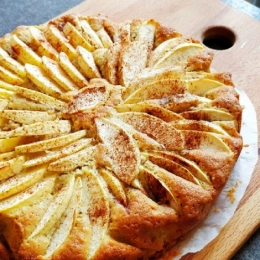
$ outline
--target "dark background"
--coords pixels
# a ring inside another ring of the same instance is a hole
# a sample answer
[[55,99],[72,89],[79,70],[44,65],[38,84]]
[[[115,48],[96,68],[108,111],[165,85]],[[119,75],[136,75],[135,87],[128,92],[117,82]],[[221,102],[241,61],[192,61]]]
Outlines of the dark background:
[[[83,0],[0,0],[0,37],[7,33],[12,31],[16,26],[21,25],[35,25],[43,23],[49,20],[75,6],[83,2]],[[232,259],[233,260],[260,260],[260,230],[258,230],[246,243]],[[260,9],[254,6],[243,0],[221,0],[224,2],[255,18],[256,19],[260,20]]]

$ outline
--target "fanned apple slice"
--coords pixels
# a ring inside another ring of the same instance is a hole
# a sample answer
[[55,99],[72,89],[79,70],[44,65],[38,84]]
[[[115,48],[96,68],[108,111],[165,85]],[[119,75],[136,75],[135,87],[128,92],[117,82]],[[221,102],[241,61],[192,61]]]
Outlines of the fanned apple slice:
[[6,99],[10,99],[8,98],[12,96],[16,93],[15,92],[8,90],[7,90],[0,88],[0,100],[1,98]]
[[139,41],[135,41],[128,44],[123,45],[122,49],[120,53],[119,60],[118,75],[119,83],[124,86],[128,86],[134,77],[142,71],[146,66],[148,55],[148,47],[147,43]]
[[0,88],[11,91],[15,92],[18,88],[18,86],[13,85],[1,80],[0,81]]
[[85,38],[88,43],[96,49],[104,47],[101,41],[96,33],[91,27],[86,20],[81,20],[80,22],[79,20],[79,25],[77,25],[81,27],[83,37]]
[[58,53],[51,45],[46,39],[43,32],[35,26],[30,26],[29,29],[31,35],[31,39],[30,44],[35,51],[41,56],[46,56],[54,60],[58,60]]
[[203,50],[203,46],[201,44],[189,43],[184,43],[179,45],[174,49],[165,54],[164,56],[155,63],[153,67],[155,68],[159,68],[171,66],[186,66],[188,59],[192,56],[196,55]]
[[26,74],[24,67],[21,64],[11,57],[9,55],[5,50],[0,47],[0,61],[3,67],[4,67],[12,72],[16,74],[22,78],[23,78],[27,75]]
[[16,91],[16,93],[26,98],[45,105],[47,110],[47,108],[50,109],[61,110],[65,108],[66,106],[67,105],[63,102],[55,98],[45,94],[38,91],[33,90],[21,87],[18,87]]
[[63,32],[66,37],[70,42],[73,47],[76,48],[79,46],[81,46],[91,52],[95,50],[95,48],[87,41],[86,40],[80,33],[71,23],[67,22],[64,26],[63,28]]
[[81,130],[70,134],[64,135],[57,137],[45,140],[32,143],[28,144],[20,145],[14,148],[17,153],[31,153],[45,151],[51,149],[68,145],[68,144],[76,141],[86,136],[86,132],[85,130]]
[[193,130],[183,130],[182,132],[184,139],[184,149],[191,150],[193,149],[197,149],[210,152],[210,151],[223,152],[228,153],[232,153],[231,149],[229,147],[222,139],[222,135],[217,134],[208,132],[197,131]]
[[61,149],[58,149],[54,151],[49,151],[45,154],[32,159],[26,161],[23,165],[24,168],[26,168],[42,164],[44,164],[50,161],[56,160],[64,156],[67,156],[76,153],[81,150],[84,150],[88,145],[89,147],[90,139],[81,139]]
[[85,165],[91,160],[94,149],[94,148],[95,147],[91,146],[72,154],[64,157],[55,161],[55,162],[50,163],[48,167],[48,170],[52,171],[67,172],[74,170],[79,167],[81,167]]
[[19,96],[14,95],[12,96],[11,96],[7,106],[5,106],[9,109],[20,110],[39,111],[54,111],[55,109],[55,107],[48,104],[47,105],[39,103],[36,103],[32,101],[28,100],[24,98],[20,98]]
[[62,92],[58,85],[56,84],[47,77],[45,75],[42,69],[36,66],[28,64],[26,64],[25,67],[27,75],[37,87],[39,90],[46,94],[48,94],[54,97],[59,98],[62,93]]
[[8,70],[3,67],[0,66],[0,79],[1,79],[6,82],[13,85],[22,85],[24,82],[24,80],[15,74],[14,74]]
[[0,113],[1,116],[12,120],[19,123],[26,124],[32,124],[38,122],[55,120],[56,119],[56,115],[53,113],[44,112],[36,111],[15,110],[14,110],[5,110],[1,112]]
[[156,49],[152,51],[148,61],[148,65],[149,67],[153,67],[156,63],[159,60],[171,51],[181,44],[191,42],[194,40],[192,38],[176,37],[174,38],[172,38],[165,41],[155,48]]
[[198,179],[194,176],[193,175],[188,169],[177,163],[176,162],[162,156],[154,154],[147,154],[147,156],[151,162],[168,171],[180,177],[197,185],[200,185],[200,183]]
[[170,124],[154,116],[140,112],[126,112],[124,113],[120,113],[115,116],[128,124],[132,125],[135,129],[141,132],[146,134],[165,146],[169,150],[179,150],[183,148],[183,139],[181,131],[180,131],[175,128]]
[[11,39],[10,40],[10,44],[13,51],[17,57],[18,61],[22,62],[24,64],[30,64],[35,65],[41,67],[41,58],[29,47],[21,40],[15,35],[12,35]]
[[92,109],[96,107],[101,104],[104,104],[107,99],[109,96],[109,92],[107,88],[103,85],[104,86],[98,86],[94,84],[82,89],[81,89],[77,95],[69,105],[68,112],[70,113],[74,113],[79,111],[83,111],[87,109]]
[[96,50],[92,53],[93,55],[93,57],[96,64],[103,75],[104,75],[104,66],[106,58],[106,57],[108,50],[107,48],[101,48]]
[[147,100],[156,99],[161,99],[172,95],[183,94],[186,89],[186,84],[182,81],[178,79],[162,79],[164,80],[160,80],[149,83],[146,85],[144,85],[137,90],[125,99],[124,102],[126,104],[136,103]]
[[[86,216],[86,209],[82,209],[82,199],[83,201],[82,192],[82,182],[80,177],[77,177],[75,181],[74,190],[70,200],[68,206],[61,217],[57,226],[58,226],[53,234],[51,242],[46,251],[45,256],[47,258],[52,256],[52,259],[56,259],[56,255],[60,255],[64,254],[68,250],[73,250],[73,242],[70,246],[70,242],[71,237],[75,237],[82,238],[78,240],[77,249],[78,250],[83,247],[87,252],[86,242],[86,239],[83,238],[87,237],[90,238],[90,232],[87,232],[87,229],[90,229],[89,224],[89,220]],[[82,254],[85,255],[85,260],[88,253],[82,250]],[[75,233],[76,229],[79,232],[78,237]],[[87,225],[83,228],[83,223]]]
[[150,69],[145,69],[133,79],[124,91],[123,94],[123,99],[125,99],[136,91],[140,88],[153,82],[154,82],[166,79],[170,80],[171,79],[180,80],[184,78],[184,74],[183,70],[179,67],[174,67],[172,68],[164,68],[152,70],[149,68]]
[[100,118],[95,120],[96,125],[98,134],[103,143],[106,145],[110,157],[113,163],[112,167],[114,172],[119,179],[125,183],[130,184],[137,174],[140,163],[140,156],[139,151],[137,145],[131,136],[122,128],[118,125],[109,121],[109,120]]
[[25,157],[23,156],[18,156],[18,157],[7,160],[3,162],[0,162],[0,181],[2,181],[14,176],[15,175],[21,172],[23,164],[25,161]]
[[196,95],[203,96],[206,92],[224,85],[222,83],[218,81],[205,78],[203,79],[187,80],[187,90],[191,93]]
[[4,139],[0,139],[0,153],[2,153],[9,152],[14,150],[16,146],[18,146],[22,139],[22,137],[18,136],[20,137],[13,137]]
[[8,152],[0,153],[0,162],[2,162],[13,159],[16,155],[14,151],[10,151],[12,152]]
[[152,19],[144,21],[138,20],[133,20],[131,24],[131,40],[134,41],[142,41],[146,42],[151,46],[153,46],[155,36],[155,32],[158,25],[158,23]]
[[57,83],[66,91],[72,91],[77,89],[73,82],[70,79],[62,69],[57,62],[45,56],[43,56],[42,59],[43,68],[50,77]]
[[122,184],[109,170],[105,169],[100,169],[99,172],[104,179],[108,186],[111,191],[116,199],[121,203],[126,206],[127,204],[127,198],[125,193],[124,188]]
[[173,183],[172,182],[169,186],[165,176],[167,173],[172,175],[172,174],[161,168],[149,161],[146,161],[144,165],[142,167],[141,165],[140,174],[140,180],[151,197],[162,204],[169,204],[178,214],[182,214],[182,209],[181,204],[177,197],[174,193],[174,189],[171,187]]
[[59,61],[61,66],[64,70],[77,85],[80,88],[82,88],[88,85],[88,81],[85,78],[72,63],[69,59],[65,52],[61,52],[59,55]]
[[44,167],[33,169],[29,172],[21,173],[20,174],[10,178],[0,183],[0,200],[20,192],[26,189],[39,181],[43,178],[46,171],[47,170]]
[[141,102],[134,104],[125,104],[119,105],[116,107],[115,107],[118,112],[142,112],[147,113],[151,115],[155,116],[165,121],[165,122],[169,122],[176,121],[184,119],[183,117],[178,114],[166,109],[161,107],[161,106],[156,103],[151,102],[147,101],[143,101],[145,102]]
[[90,79],[93,78],[101,78],[101,76],[95,63],[92,53],[80,46],[78,46],[77,49],[77,63],[79,66],[82,74],[86,76],[86,77]]
[[173,161],[189,170],[199,181],[200,179],[200,184],[202,181],[202,185],[203,187],[203,183],[210,184],[211,184],[211,181],[208,175],[199,168],[199,166],[192,161],[185,158],[177,154],[171,152],[163,151],[156,151],[155,154],[157,154],[160,156],[165,157],[165,158]]
[[104,61],[103,71],[103,75],[111,84],[115,84],[115,85],[119,83],[117,72],[118,72],[119,57],[121,52],[122,47],[121,44],[117,43],[114,43],[108,50],[105,54]]
[[[61,224],[59,228],[54,235],[50,244],[46,252],[46,257],[52,256],[52,260],[57,260],[61,257],[66,259],[68,250],[74,255],[76,256],[77,260],[83,260],[88,259],[87,257],[89,253],[89,246],[91,239],[91,227],[89,218],[88,213],[88,209],[86,205],[87,198],[83,195],[83,188],[82,181],[76,180],[79,184],[75,189],[77,190],[73,192],[75,198],[75,192],[77,196],[75,202],[77,207],[76,207],[73,215],[70,219],[66,212],[63,214],[67,221],[73,221],[72,226],[70,230],[68,235],[64,241],[61,241],[60,234],[64,236],[64,229],[66,233],[66,227],[63,226],[68,224],[61,219]],[[71,208],[74,207],[74,201],[70,201]],[[55,248],[54,247],[60,244],[60,246],[52,253]],[[74,241],[77,240],[77,246],[75,247]]]
[[33,123],[35,124],[26,125],[19,127],[12,131],[12,135],[15,136],[26,136],[41,135],[60,134],[69,133],[71,130],[71,126],[70,121],[66,120],[57,120],[55,121],[48,121]]
[[85,167],[83,170],[84,174],[82,178],[83,187],[83,191],[85,198],[86,204],[88,208],[88,213],[90,221],[92,228],[92,234],[90,242],[88,259],[94,259],[95,254],[105,238],[108,231],[108,227],[110,216],[109,199],[109,195],[107,190],[101,180],[97,177],[98,173]]
[[199,120],[201,121],[193,120],[187,120],[183,119],[183,120],[172,122],[172,125],[176,128],[180,130],[196,130],[200,131],[211,132],[224,135],[225,136],[227,136],[228,135],[226,131],[221,127],[218,125],[217,124],[206,121]]
[[58,53],[63,52],[67,54],[70,59],[74,59],[76,56],[76,51],[69,42],[64,35],[60,32],[58,28],[51,24],[50,24],[45,27],[44,32],[45,36],[48,41],[54,48]]
[[200,108],[202,109],[197,109],[193,111],[188,111],[180,113],[180,115],[186,119],[200,120],[211,121],[232,121],[235,119],[234,116],[229,113],[225,111],[220,109],[210,108]]
[[128,20],[121,22],[114,28],[113,33],[113,41],[124,45],[129,43],[131,39],[131,22]]
[[53,198],[45,213],[38,224],[35,229],[27,239],[23,242],[22,246],[22,250],[30,249],[30,247],[36,247],[39,254],[44,254],[49,245],[51,241],[52,234],[53,234],[56,228],[57,223],[66,209],[73,193],[74,186],[75,180],[75,176],[72,174],[68,174],[58,177],[58,184],[56,188],[55,186]]
[[97,31],[96,32],[96,33],[99,37],[102,43],[105,48],[110,48],[113,44],[113,42],[108,34],[104,28],[102,28]]
[[206,106],[210,104],[211,100],[203,97],[200,97],[196,95],[186,92],[186,93],[178,95],[172,96],[159,100],[158,101],[161,106],[167,109],[176,113],[180,113],[181,116],[184,117],[182,113],[186,113],[185,112],[189,113],[189,110],[195,109],[199,109],[196,107],[201,107]]
[[20,207],[29,201],[37,200],[45,196],[49,195],[52,191],[54,187],[56,177],[48,177],[36,183],[32,186],[19,193],[5,199],[6,200],[1,200],[0,205],[0,213],[5,212],[16,207]]

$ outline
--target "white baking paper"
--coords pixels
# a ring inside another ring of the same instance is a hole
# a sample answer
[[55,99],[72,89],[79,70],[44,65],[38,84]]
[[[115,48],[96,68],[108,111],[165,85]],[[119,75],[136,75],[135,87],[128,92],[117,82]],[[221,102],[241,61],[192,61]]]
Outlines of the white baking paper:
[[[253,105],[244,91],[237,91],[240,95],[240,102],[243,108],[241,132],[243,139],[244,146],[241,152],[240,156],[230,177],[226,185],[212,209],[207,219],[201,223],[193,230],[185,236],[181,242],[171,250],[178,253],[178,256],[174,257],[170,257],[170,259],[176,260],[181,258],[185,254],[199,251],[218,235],[221,229],[230,219],[233,215],[238,205],[244,194],[254,170],[258,157],[258,151],[257,142],[258,138],[256,114]],[[235,188],[234,196],[235,200],[233,204],[227,195],[229,190]],[[169,259],[168,257],[162,259]]]

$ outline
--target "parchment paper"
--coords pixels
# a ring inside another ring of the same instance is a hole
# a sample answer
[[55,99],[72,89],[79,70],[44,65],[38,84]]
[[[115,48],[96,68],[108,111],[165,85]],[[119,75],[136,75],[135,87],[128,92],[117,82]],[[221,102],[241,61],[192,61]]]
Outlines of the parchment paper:
[[[195,229],[188,233],[178,245],[173,248],[174,252],[178,252],[178,256],[170,258],[174,260],[180,259],[185,254],[198,251],[205,247],[206,245],[218,235],[220,230],[229,220],[233,215],[238,205],[244,194],[254,170],[258,157],[257,139],[258,137],[256,113],[252,103],[247,96],[244,91],[237,90],[240,95],[240,102],[243,108],[241,132],[243,139],[244,146],[241,152],[240,156],[230,177],[225,187],[217,200],[208,217],[208,218],[198,225]],[[228,191],[234,187],[234,199],[233,204],[231,200],[227,195]]]

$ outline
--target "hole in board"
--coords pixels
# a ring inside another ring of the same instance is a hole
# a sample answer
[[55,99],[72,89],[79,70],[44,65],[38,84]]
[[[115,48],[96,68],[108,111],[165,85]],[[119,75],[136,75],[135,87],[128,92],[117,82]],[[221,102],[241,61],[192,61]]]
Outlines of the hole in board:
[[226,27],[222,26],[214,26],[216,27],[211,27],[204,31],[204,33],[202,35],[202,41],[204,45],[212,49],[219,50],[223,50],[231,48],[234,44],[236,39],[235,33],[230,29]]

